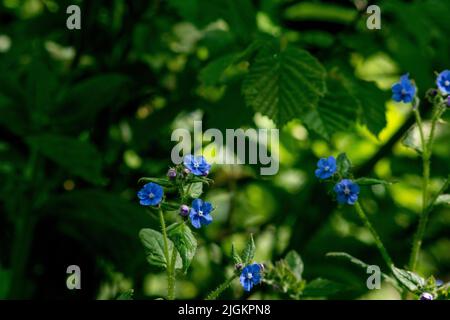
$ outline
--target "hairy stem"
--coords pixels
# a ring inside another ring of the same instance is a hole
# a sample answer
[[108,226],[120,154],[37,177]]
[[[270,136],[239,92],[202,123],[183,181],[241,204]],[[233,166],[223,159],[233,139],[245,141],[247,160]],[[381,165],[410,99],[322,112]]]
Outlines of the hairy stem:
[[392,268],[394,264],[382,242],[379,236],[373,227],[367,216],[359,203],[360,202],[356,202],[354,206],[358,215],[364,224],[367,229],[369,230],[373,237],[375,241],[375,243],[383,258],[390,270]]
[[[164,253],[165,259],[167,263],[166,269],[167,277],[167,300],[174,300],[175,277],[174,272],[174,268],[171,266],[175,264],[175,258],[172,262],[169,255],[169,243],[167,235],[166,226],[164,217],[162,209],[159,209],[159,217],[163,236],[164,248]],[[176,259],[176,252],[174,247],[172,254],[175,252],[175,257]]]
[[424,139],[422,124],[419,114],[416,118],[417,123],[422,133],[421,138],[422,147],[423,177],[422,183],[423,181],[422,209],[420,218],[418,228],[414,237],[412,249],[409,264],[409,269],[414,272],[416,269],[422,244],[426,229],[430,212],[435,200],[429,202],[429,192],[428,188],[430,177],[430,160],[432,153],[432,147],[437,123],[440,117],[445,110],[445,105],[444,107],[437,105],[431,121],[431,127],[428,142]]
[[235,274],[233,276],[227,279],[213,291],[206,296],[205,300],[214,300],[218,298],[222,292],[228,288],[231,284],[234,279],[239,275]]
[[173,247],[172,251],[172,255],[170,265],[170,269],[168,275],[168,299],[171,300],[175,299],[175,267],[176,263],[177,251],[175,247]]

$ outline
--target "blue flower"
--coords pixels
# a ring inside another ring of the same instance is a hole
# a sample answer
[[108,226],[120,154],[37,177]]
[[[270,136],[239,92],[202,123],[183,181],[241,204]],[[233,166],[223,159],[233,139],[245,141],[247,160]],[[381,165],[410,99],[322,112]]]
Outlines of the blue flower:
[[202,225],[209,225],[212,221],[213,219],[210,213],[213,209],[211,203],[207,202],[203,202],[202,200],[197,198],[193,200],[189,216],[192,225],[196,228],[201,228]]
[[409,74],[403,74],[405,75],[401,76],[400,81],[392,86],[392,99],[397,102],[401,102],[408,103],[413,101],[416,91],[416,89],[409,79]]
[[157,205],[161,202],[163,195],[163,188],[159,185],[155,183],[151,182],[146,184],[145,184],[137,194],[137,195],[140,200],[140,204],[146,206],[153,206]]
[[437,78],[436,83],[441,92],[441,93],[445,95],[450,94],[450,70],[444,70],[439,74]]
[[243,286],[244,290],[248,292],[249,291],[251,290],[253,286],[259,284],[261,281],[261,265],[255,263],[247,266],[243,269],[240,278],[241,285]]
[[345,204],[354,205],[355,203],[358,199],[358,195],[360,190],[358,184],[355,183],[348,179],[342,179],[339,183],[335,185],[334,190],[337,195],[337,199],[338,203],[343,204]]
[[317,165],[318,169],[315,170],[315,174],[317,178],[322,179],[326,179],[331,177],[336,171],[336,159],[332,156],[327,157],[329,158],[322,158],[318,161]]
[[185,155],[183,162],[185,167],[191,171],[194,175],[199,176],[204,176],[208,175],[211,165],[207,163],[204,157],[203,156],[199,156],[187,155],[186,157]]

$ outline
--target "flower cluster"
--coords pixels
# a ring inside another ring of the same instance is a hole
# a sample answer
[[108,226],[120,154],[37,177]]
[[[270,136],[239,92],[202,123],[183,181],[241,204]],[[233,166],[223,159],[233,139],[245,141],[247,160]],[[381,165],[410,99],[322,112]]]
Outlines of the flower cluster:
[[[338,182],[334,186],[333,190],[336,195],[336,199],[339,204],[343,204],[354,205],[358,199],[359,192],[360,190],[358,184],[349,179],[340,176]],[[317,168],[315,172],[316,177],[322,180],[329,179],[340,175],[337,171],[337,164],[336,160],[332,155],[327,158],[321,158],[317,164]]]
[[186,155],[183,160],[183,165],[168,169],[167,175],[168,181],[159,179],[160,183],[152,182],[147,183],[138,191],[137,195],[140,200],[140,204],[144,206],[159,206],[164,200],[164,189],[160,184],[164,183],[168,187],[177,187],[176,190],[182,190],[182,194],[180,194],[181,203],[179,207],[179,213],[181,217],[186,218],[188,217],[191,223],[194,228],[200,228],[211,223],[213,219],[211,215],[213,208],[212,204],[198,198],[194,198],[190,207],[184,203],[190,196],[185,190],[189,191],[194,181],[194,177],[200,176],[199,180],[195,180],[195,182],[206,182],[207,176],[211,167],[207,162],[203,156]]
[[[417,90],[414,84],[409,78],[409,74],[405,74],[400,77],[399,82],[395,83],[392,87],[392,99],[397,102],[409,103],[413,101],[416,95]],[[436,79],[436,83],[438,90],[434,89],[430,89],[426,94],[434,98],[439,92],[443,97],[448,96],[445,102],[446,102],[447,106],[450,106],[450,87],[450,70],[445,70],[438,74]]]

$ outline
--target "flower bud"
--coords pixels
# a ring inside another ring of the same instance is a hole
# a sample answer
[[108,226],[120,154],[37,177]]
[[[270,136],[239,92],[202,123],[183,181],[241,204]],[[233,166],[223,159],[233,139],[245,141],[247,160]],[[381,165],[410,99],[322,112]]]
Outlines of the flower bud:
[[427,292],[424,292],[420,295],[419,300],[433,300],[433,295]]
[[174,168],[170,168],[167,173],[167,177],[172,180],[172,179],[176,178],[177,174],[176,169]]
[[447,98],[447,106],[450,107],[450,94]]
[[239,263],[235,264],[235,269],[238,271],[242,270],[243,266],[243,264],[242,263]]
[[179,214],[183,217],[186,217],[189,213],[190,209],[189,206],[183,204],[183,205],[180,206]]
[[184,174],[187,175],[190,173],[190,170],[186,168],[184,168],[183,171]]
[[207,169],[203,174],[203,176],[207,176],[209,173],[209,172]]
[[264,264],[261,263],[259,264],[261,272],[264,272],[265,271],[265,267]]

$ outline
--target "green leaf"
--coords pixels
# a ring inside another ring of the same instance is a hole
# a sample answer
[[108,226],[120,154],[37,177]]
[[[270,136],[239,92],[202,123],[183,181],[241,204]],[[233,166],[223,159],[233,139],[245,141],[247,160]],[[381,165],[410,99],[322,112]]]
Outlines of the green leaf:
[[94,184],[100,184],[104,182],[101,172],[102,166],[101,154],[96,150],[94,146],[87,142],[72,138],[63,136],[48,134],[43,134],[36,136],[28,137],[26,140],[28,144],[39,152],[71,173],[80,177]]
[[197,241],[192,232],[190,228],[184,223],[175,223],[167,228],[168,237],[171,239],[180,255],[183,265],[183,272],[186,273],[194,256],[196,252],[197,246]]
[[206,85],[214,85],[223,83],[224,79],[223,75],[226,69],[233,63],[236,58],[237,54],[227,54],[216,59],[212,61],[201,70],[199,76],[199,80]]
[[279,46],[271,46],[267,45],[260,50],[250,68],[249,72],[244,80],[242,89],[247,105],[251,106],[255,112],[259,112],[271,118],[278,126],[282,126],[294,118],[297,118],[309,111],[315,109],[320,98],[324,96],[326,90],[325,79],[325,71],[320,62],[306,51],[290,46],[281,51]]
[[129,290],[124,292],[119,295],[116,300],[133,300],[133,298],[134,290],[132,289]]
[[303,291],[303,296],[310,297],[326,297],[331,296],[339,292],[343,291],[344,287],[340,284],[336,282],[321,278],[317,278],[306,284],[306,285]]
[[426,283],[425,279],[424,279],[415,273],[405,270],[397,268],[393,265],[392,271],[396,279],[405,287],[409,290],[413,292],[417,291],[424,287]]
[[237,252],[234,246],[234,244],[232,244],[231,251],[231,255],[233,260],[233,264],[235,265],[243,262],[241,257],[240,256]]
[[201,182],[197,182],[184,186],[184,191],[186,195],[192,198],[198,198],[202,195],[203,191],[203,183]]
[[313,130],[324,138],[329,140],[334,133],[339,132],[345,132],[351,129],[357,120],[358,102],[350,93],[336,74],[331,74],[328,79],[327,84],[328,91],[324,98],[320,100],[320,101],[316,109],[311,110],[303,117],[303,121],[309,129]]
[[[152,229],[143,229],[139,232],[139,236],[144,247],[146,252],[146,257],[149,264],[155,266],[163,268],[167,268],[167,261],[164,252],[164,244],[163,235],[159,232]],[[177,255],[175,267],[178,269],[182,268],[182,261],[178,252]],[[172,241],[168,239],[169,254],[173,251],[174,245]]]
[[340,175],[340,176],[344,178],[348,178],[351,173],[352,165],[350,160],[345,153],[340,153],[342,154],[339,154],[336,160],[337,167],[337,171]]
[[294,275],[297,279],[298,280],[302,280],[302,275],[304,268],[303,262],[300,256],[297,252],[292,250],[293,251],[289,251],[285,258],[285,260],[289,268]]
[[50,110],[53,106],[58,87],[58,80],[54,72],[50,69],[48,65],[42,61],[39,57],[36,56],[29,68],[29,74],[27,84],[27,106],[32,113],[40,112],[44,113]]
[[415,123],[407,132],[404,136],[401,141],[404,146],[412,149],[421,154],[423,150],[422,147],[419,130],[417,125]]
[[354,79],[353,94],[359,102],[360,108],[360,121],[377,137],[383,128],[385,128],[387,123],[386,116],[386,109],[385,105],[388,98],[387,93],[379,89],[375,84],[375,83]]
[[302,20],[313,21],[315,20],[329,22],[334,22],[350,24],[354,19],[358,12],[352,8],[345,6],[318,2],[318,3],[309,2],[305,1],[305,2],[296,3],[288,7],[284,14],[285,18],[292,20]]
[[253,260],[256,248],[255,245],[254,241],[253,236],[254,235],[250,234],[250,237],[242,254],[242,259],[245,265],[249,264],[252,260]]
[[145,182],[145,183],[152,182],[157,184],[163,187],[173,187],[174,184],[169,180],[165,178],[157,178],[147,177],[143,177],[138,180],[138,183]]
[[113,111],[117,106],[122,105],[128,98],[130,91],[130,78],[119,74],[104,74],[92,77],[75,84],[69,88],[59,103],[58,109],[56,110],[54,115],[57,119],[56,127],[64,129],[70,126],[70,129],[74,128],[90,126],[93,122],[98,114],[107,108],[109,112]]
[[362,177],[357,179],[354,182],[358,184],[358,185],[365,186],[376,185],[380,184],[385,185],[390,185],[394,182],[391,182],[379,179]]
[[443,194],[439,195],[434,204],[435,205],[450,205],[450,194]]
[[338,257],[348,259],[350,262],[363,268],[367,268],[369,265],[345,252],[330,252],[325,255],[328,257]]
[[[330,252],[325,255],[328,257],[334,257],[341,258],[345,259],[354,264],[362,268],[367,271],[367,269],[370,265],[354,257],[347,253],[343,252]],[[381,273],[382,277],[387,281],[393,285],[394,287],[398,287],[398,285],[397,281],[386,274],[385,273]]]

